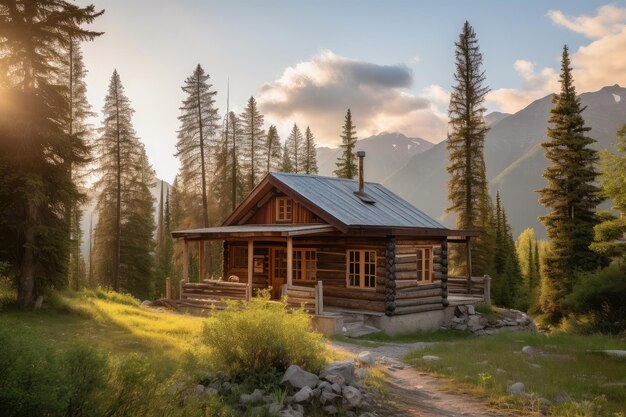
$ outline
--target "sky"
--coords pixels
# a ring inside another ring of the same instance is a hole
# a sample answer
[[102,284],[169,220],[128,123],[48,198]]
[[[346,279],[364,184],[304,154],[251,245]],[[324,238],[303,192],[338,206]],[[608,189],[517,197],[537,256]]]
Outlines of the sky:
[[[179,169],[175,151],[182,83],[199,63],[210,75],[221,115],[225,114],[227,85],[230,81],[230,109],[240,113],[250,95],[256,98],[266,118],[266,127],[275,123],[283,140],[295,122],[303,129],[309,124],[320,146],[337,146],[346,108],[351,108],[359,138],[388,131],[439,142],[446,137],[447,109],[454,71],[454,43],[466,19],[475,29],[484,58],[487,85],[491,88],[486,104],[488,111],[516,112],[532,102],[558,89],[559,60],[564,43],[570,47],[577,91],[584,92],[615,84],[626,86],[626,1],[611,2],[590,0],[528,1],[386,1],[378,0],[243,1],[79,0],[77,4],[93,4],[106,12],[89,27],[106,34],[82,46],[87,69],[88,99],[99,116],[113,70],[117,69],[135,111],[133,124],[159,177],[171,183]],[[98,115],[93,122],[96,127],[100,124]]]

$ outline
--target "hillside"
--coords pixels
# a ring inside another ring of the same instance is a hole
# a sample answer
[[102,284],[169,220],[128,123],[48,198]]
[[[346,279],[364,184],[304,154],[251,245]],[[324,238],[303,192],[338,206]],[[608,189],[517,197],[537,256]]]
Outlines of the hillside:
[[[500,190],[515,235],[526,227],[534,227],[540,237],[545,237],[545,230],[536,217],[544,212],[537,200],[536,189],[543,187],[544,183],[542,176],[546,163],[540,143],[546,140],[545,134],[551,105],[551,96],[547,96],[532,103],[517,113],[503,117],[492,123],[485,142],[485,158],[491,194]],[[450,227],[454,224],[453,219],[442,215],[448,203],[447,196],[447,154],[444,141],[423,153],[413,156],[406,165],[384,181],[385,185],[428,213],[441,219]],[[579,95],[583,105],[587,107],[583,114],[587,124],[591,129],[590,136],[597,140],[597,149],[605,149],[616,140],[615,135],[619,127],[626,122],[626,89],[614,84],[598,91]]]

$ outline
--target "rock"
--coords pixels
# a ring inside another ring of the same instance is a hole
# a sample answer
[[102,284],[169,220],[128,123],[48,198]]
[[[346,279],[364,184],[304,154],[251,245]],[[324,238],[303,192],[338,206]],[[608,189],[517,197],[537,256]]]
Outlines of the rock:
[[369,376],[369,372],[366,369],[362,368],[358,368],[355,370],[355,374],[357,377],[358,378],[362,380],[365,379]]
[[325,390],[327,391],[331,391],[331,385],[328,381],[320,380],[320,381],[317,386],[317,387],[323,391]]
[[349,386],[345,386],[342,390],[342,394],[344,402],[347,406],[351,408],[355,408],[360,407],[363,399],[361,392],[356,388]]
[[319,381],[318,376],[312,373],[305,371],[297,365],[291,365],[286,371],[280,383],[289,383],[292,387],[300,389],[306,386],[310,388],[316,387]]
[[308,386],[304,386],[297,392],[293,395],[293,402],[298,403],[300,403],[308,401],[313,397],[313,393],[312,389]]
[[536,349],[530,346],[525,346],[522,348],[522,352],[530,355],[536,353]]
[[340,375],[333,374],[329,374],[324,377],[329,383],[334,384],[341,385],[345,385],[346,381],[344,377]]
[[[430,362],[439,361],[440,359],[440,357],[433,355],[426,355],[422,357],[422,360],[426,362]],[[401,367],[400,369],[402,369]]]
[[284,405],[276,403],[271,403],[268,408],[268,412],[271,416],[275,416],[279,415],[280,412]]
[[316,388],[312,390],[312,397],[315,398],[319,398],[322,390],[320,388]]
[[498,368],[494,371],[498,374],[501,374],[506,373],[506,370],[505,370],[501,368]]
[[324,406],[324,404],[332,402],[339,397],[339,395],[332,392],[326,391],[322,391],[322,392],[320,396],[320,401]]
[[169,394],[177,394],[185,390],[186,386],[188,386],[184,383],[180,382],[175,384],[174,384],[167,389],[169,390],[167,390]]
[[341,394],[342,390],[341,386],[339,384],[335,383],[334,382],[331,386],[332,393],[333,392],[339,394]]
[[338,410],[334,405],[328,405],[323,408],[325,414],[330,415],[334,415],[338,414],[339,411]]
[[259,389],[255,389],[251,394],[241,394],[240,397],[240,402],[243,404],[255,403],[261,401],[263,398],[263,393],[264,392]]
[[451,319],[451,323],[457,324],[461,324],[465,323],[465,318],[461,317],[454,317]]
[[454,313],[456,317],[461,317],[467,314],[467,307],[462,305],[458,305],[460,306],[456,306],[455,309]]
[[357,359],[358,362],[369,366],[373,365],[375,362],[375,357],[371,352],[367,351],[363,351],[358,354]]
[[474,315],[469,317],[467,325],[469,330],[473,332],[474,331],[481,330],[485,327],[481,322],[481,317],[476,315]]
[[541,368],[541,365],[533,363],[531,363],[530,366],[534,368],[538,368],[537,369]]
[[354,371],[355,369],[353,361],[341,361],[337,362],[334,362],[328,365],[324,368],[320,374],[320,377],[327,380],[332,383],[328,378],[329,375],[339,375],[343,377],[345,384],[351,382],[354,378]]
[[473,305],[468,305],[467,308],[467,313],[470,315],[475,315],[476,313],[475,309]]
[[143,300],[145,301],[142,301],[141,305],[143,306],[147,306],[148,307],[152,306],[152,302],[148,300]]
[[511,385],[507,388],[507,393],[514,396],[520,396],[524,394],[525,392],[525,386],[522,382],[518,382]]
[[278,415],[280,417],[304,417],[302,412],[299,411],[291,408],[286,408],[282,410],[281,410]]
[[592,351],[592,352],[604,354],[608,356],[619,357],[626,357],[626,350],[596,350]]

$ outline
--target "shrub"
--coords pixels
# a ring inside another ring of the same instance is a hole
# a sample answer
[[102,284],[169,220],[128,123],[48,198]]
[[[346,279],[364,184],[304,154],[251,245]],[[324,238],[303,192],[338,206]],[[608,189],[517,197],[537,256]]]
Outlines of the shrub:
[[319,369],[323,363],[324,348],[321,335],[312,331],[310,327],[310,316],[301,310],[289,312],[284,302],[269,302],[269,294],[264,294],[246,303],[229,303],[225,311],[217,312],[206,320],[203,330],[203,341],[208,346],[212,362],[217,369],[225,372],[234,377],[241,377],[245,379],[246,375],[268,375],[283,371],[292,363],[313,371]]
[[618,264],[614,264],[606,268],[590,273],[582,274],[575,285],[571,294],[565,299],[564,304],[574,316],[587,324],[578,328],[589,331],[597,331],[613,333],[626,330],[626,292],[626,266]]

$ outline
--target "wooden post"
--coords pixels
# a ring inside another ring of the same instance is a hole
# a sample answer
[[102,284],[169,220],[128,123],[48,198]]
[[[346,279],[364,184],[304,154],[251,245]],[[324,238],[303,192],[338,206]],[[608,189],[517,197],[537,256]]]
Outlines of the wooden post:
[[287,237],[287,285],[292,287],[293,283],[293,244],[292,237]]
[[183,299],[183,286],[187,281],[183,279],[179,283],[179,294],[178,298],[181,300]]
[[318,281],[316,287],[316,314],[318,315],[322,315],[323,313],[323,281]]
[[249,287],[248,296],[248,301],[252,297],[253,279],[254,267],[253,265],[254,255],[253,251],[254,247],[253,240],[251,239],[249,240],[248,241],[248,289]]
[[490,287],[491,277],[488,275],[484,275],[483,279],[484,279],[484,303],[490,306],[491,305],[491,301],[490,292],[491,291]]
[[165,282],[165,297],[167,300],[171,300],[172,299],[171,292],[171,281],[170,277],[166,277]]
[[466,248],[467,264],[466,262],[467,268],[467,289],[467,294],[471,294],[471,284],[472,270],[471,249],[471,241],[469,235],[466,239]]
[[198,241],[199,264],[199,273],[198,282],[202,282],[205,278],[206,269],[205,264],[205,249],[204,240]]
[[182,279],[185,281],[189,281],[189,252],[188,241],[184,239],[183,256],[183,275]]

